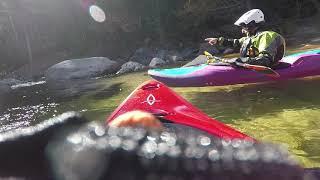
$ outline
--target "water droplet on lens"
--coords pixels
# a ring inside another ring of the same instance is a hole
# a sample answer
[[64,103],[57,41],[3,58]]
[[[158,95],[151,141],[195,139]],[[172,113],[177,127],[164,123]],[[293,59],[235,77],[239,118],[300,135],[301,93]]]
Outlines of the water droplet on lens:
[[220,159],[220,155],[218,151],[215,149],[211,150],[208,154],[208,158],[212,161],[216,161]]
[[104,128],[101,126],[96,126],[94,130],[94,131],[96,135],[101,137],[101,136],[105,135],[105,128]]
[[68,135],[67,140],[68,142],[74,144],[78,144],[82,143],[82,136],[78,134],[73,134],[69,136]]
[[131,140],[125,140],[124,142],[123,140],[122,147],[123,149],[129,151],[131,151],[135,149],[137,145],[137,143],[135,141]]
[[109,139],[109,145],[113,148],[115,149],[120,147],[120,146],[122,142],[121,138],[120,138],[117,136],[111,136]]
[[203,146],[207,146],[211,144],[211,139],[209,137],[203,136],[199,136],[198,139],[199,144]]

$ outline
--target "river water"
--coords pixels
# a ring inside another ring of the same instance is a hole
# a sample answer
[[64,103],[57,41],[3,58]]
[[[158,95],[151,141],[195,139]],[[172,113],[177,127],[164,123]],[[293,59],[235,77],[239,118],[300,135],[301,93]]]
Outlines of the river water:
[[[288,148],[296,156],[303,166],[308,167],[320,167],[320,95],[319,91],[320,87],[320,77],[314,77],[274,83],[268,83],[214,87],[188,88],[174,88],[172,89],[210,116],[239,130],[259,140],[282,144]],[[46,83],[42,81],[31,84],[26,84],[19,86],[15,86],[13,92],[0,101],[0,132],[2,132],[32,125],[67,111],[78,111],[85,115],[89,120],[105,121],[108,115],[140,84],[147,80],[152,79],[144,72],[140,72],[111,78],[101,78],[84,81],[65,89],[53,89]]]

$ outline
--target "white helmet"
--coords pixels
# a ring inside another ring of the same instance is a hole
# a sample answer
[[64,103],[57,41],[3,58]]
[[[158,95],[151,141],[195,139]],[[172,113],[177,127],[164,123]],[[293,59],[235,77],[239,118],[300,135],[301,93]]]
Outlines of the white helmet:
[[243,14],[234,24],[238,26],[239,26],[244,23],[245,24],[247,25],[248,24],[253,21],[255,21],[255,23],[259,23],[264,21],[264,16],[263,12],[259,9],[253,9]]

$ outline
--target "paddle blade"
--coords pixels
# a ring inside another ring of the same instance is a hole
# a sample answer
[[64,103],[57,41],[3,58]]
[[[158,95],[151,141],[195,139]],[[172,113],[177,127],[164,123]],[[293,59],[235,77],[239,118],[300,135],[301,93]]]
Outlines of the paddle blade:
[[277,72],[272,69],[268,67],[255,65],[249,65],[251,68],[252,69],[258,72],[264,73],[265,74],[271,77],[275,77],[276,78],[281,76],[277,73]]
[[153,114],[158,117],[165,119],[171,122],[191,127],[202,130],[217,137],[228,139],[244,139],[253,140],[252,138],[222,123],[210,117],[195,107],[173,91],[163,84],[155,80],[151,80],[146,82],[141,85],[135,90],[129,96],[110,116],[107,120],[107,124],[113,120],[120,115],[130,111],[137,110],[145,111]]
[[253,70],[257,72],[262,73],[266,75],[271,77],[276,78],[280,77],[280,76],[277,72],[270,68],[265,66],[255,65],[248,64],[242,63],[240,63],[236,62],[236,65],[249,69]]

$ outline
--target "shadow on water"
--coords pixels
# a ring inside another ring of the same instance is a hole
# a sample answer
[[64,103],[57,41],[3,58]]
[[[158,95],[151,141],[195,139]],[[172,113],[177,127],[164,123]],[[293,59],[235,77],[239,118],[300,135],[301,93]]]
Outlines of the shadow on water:
[[116,83],[106,88],[104,88],[95,93],[91,96],[93,98],[91,99],[96,99],[98,100],[103,98],[103,99],[118,95],[120,93],[119,88],[120,90],[123,83]]

